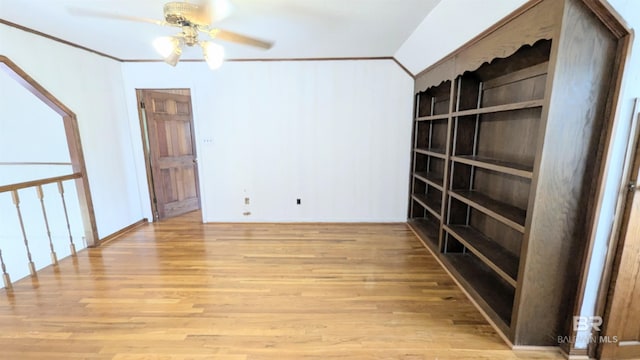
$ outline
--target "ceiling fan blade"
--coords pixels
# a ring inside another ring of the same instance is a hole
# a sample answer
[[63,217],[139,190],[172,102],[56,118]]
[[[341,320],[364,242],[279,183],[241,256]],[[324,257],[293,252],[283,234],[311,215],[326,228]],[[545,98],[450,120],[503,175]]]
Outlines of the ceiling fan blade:
[[225,30],[215,28],[210,30],[209,31],[209,35],[213,38],[222,40],[261,48],[265,49],[269,49],[273,46],[273,42],[271,42],[251,37]]
[[69,13],[75,16],[82,16],[102,18],[109,19],[130,21],[150,23],[158,25],[167,25],[166,21],[152,19],[148,18],[131,16],[118,14],[83,8],[72,7],[68,7],[67,10]]

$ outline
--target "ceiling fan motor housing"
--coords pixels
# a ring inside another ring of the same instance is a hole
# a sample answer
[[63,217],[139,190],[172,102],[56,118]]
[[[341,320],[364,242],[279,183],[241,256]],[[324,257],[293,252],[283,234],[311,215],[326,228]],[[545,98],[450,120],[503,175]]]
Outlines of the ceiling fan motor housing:
[[163,9],[166,23],[179,26],[192,25],[208,25],[203,16],[205,9],[196,4],[183,2],[170,2],[165,4]]

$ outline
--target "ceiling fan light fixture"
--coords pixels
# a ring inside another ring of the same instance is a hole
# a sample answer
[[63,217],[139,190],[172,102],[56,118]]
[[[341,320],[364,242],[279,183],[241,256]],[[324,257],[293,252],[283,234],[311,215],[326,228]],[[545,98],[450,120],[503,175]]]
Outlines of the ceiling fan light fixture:
[[182,51],[179,47],[175,49],[175,51],[168,57],[164,58],[164,61],[168,64],[175,67],[177,64],[180,58]]
[[153,42],[153,46],[160,56],[162,56],[165,62],[172,66],[176,66],[178,62],[182,52],[179,39],[172,37],[158,37]]
[[201,42],[201,46],[203,50],[203,54],[209,68],[213,70],[220,68],[222,66],[224,59],[224,49],[221,45],[211,42]]
[[231,0],[169,0],[163,7],[164,20],[158,20],[118,14],[114,13],[78,8],[72,11],[75,15],[150,23],[163,26],[179,27],[182,31],[174,36],[166,36],[157,38],[152,42],[155,49],[162,57],[164,61],[172,66],[176,66],[180,59],[183,47],[191,47],[197,45],[202,47],[206,62],[211,69],[218,69],[224,63],[224,48],[218,44],[210,42],[203,42],[198,40],[199,33],[208,34],[210,38],[268,50],[273,46],[273,42],[267,41],[237,33],[213,27],[214,23],[226,18],[234,9]]

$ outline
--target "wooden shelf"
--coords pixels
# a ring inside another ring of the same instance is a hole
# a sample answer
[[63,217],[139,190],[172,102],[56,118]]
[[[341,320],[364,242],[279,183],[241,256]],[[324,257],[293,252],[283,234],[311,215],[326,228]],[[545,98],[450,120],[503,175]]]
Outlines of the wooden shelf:
[[490,268],[503,278],[507,282],[515,288],[517,285],[517,278],[519,263],[519,259],[495,242],[470,226],[460,225],[445,225],[444,229],[471,251]]
[[510,111],[526,109],[531,108],[542,107],[545,101],[541,100],[531,100],[522,102],[508,104],[492,106],[483,108],[471,109],[467,110],[459,111],[452,113],[452,117],[458,117],[472,115]]
[[429,194],[430,195],[424,194],[413,194],[413,199],[415,200],[428,210],[432,215],[438,219],[442,219],[440,214],[442,203],[442,197],[437,195]]
[[418,153],[443,159],[446,159],[445,149],[437,148],[416,148],[414,151]]
[[416,172],[415,174],[414,172],[414,177],[434,187],[438,188],[438,190],[442,191],[443,189],[443,185],[444,181],[442,175],[436,174],[433,172]]
[[439,239],[440,225],[437,221],[424,218],[415,218],[413,219],[409,219],[408,223],[414,232],[415,232],[425,245],[430,247],[435,253],[439,253]]
[[477,191],[461,190],[454,190],[449,192],[451,196],[471,206],[489,216],[501,222],[522,233],[524,233],[524,228],[526,217],[526,210],[507,204],[498,201]]
[[468,155],[459,155],[451,157],[453,161],[483,168],[490,170],[504,173],[525,178],[531,179],[533,175],[533,167],[523,165],[485,157]]
[[447,113],[443,114],[439,114],[435,115],[423,116],[415,118],[416,121],[429,121],[440,120],[444,120],[448,119],[450,115]]
[[505,333],[509,333],[515,291],[516,290],[499,277],[481,261],[470,253],[447,253],[442,255],[441,259],[445,264],[448,270],[471,296],[474,302],[480,306],[492,319],[495,324]]

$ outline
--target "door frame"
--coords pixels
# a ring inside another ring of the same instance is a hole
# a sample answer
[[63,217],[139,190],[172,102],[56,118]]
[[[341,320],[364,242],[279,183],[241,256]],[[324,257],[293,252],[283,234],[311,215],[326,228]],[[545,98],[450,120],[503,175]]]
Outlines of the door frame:
[[[597,301],[598,313],[603,315],[604,335],[612,335],[608,329],[613,325],[614,327],[621,324],[611,324],[611,312],[613,304],[613,296],[615,292],[615,287],[621,261],[625,248],[625,238],[629,222],[631,218],[631,212],[635,193],[630,186],[632,180],[635,184],[640,180],[635,178],[634,169],[640,161],[640,98],[635,100],[633,112],[628,146],[626,152],[622,188],[625,192],[624,199],[619,206],[619,213],[614,222],[613,232],[607,253],[602,281],[599,291]],[[597,343],[597,345],[590,348],[589,354],[591,357],[600,358],[604,353],[607,343]]]
[[[141,142],[145,164],[149,201],[152,213],[153,221],[159,221],[159,214],[155,192],[155,186],[153,178],[153,170],[151,164],[151,159],[148,128],[146,111],[144,101],[144,91],[166,92],[187,95],[191,98],[191,89],[187,88],[136,88],[136,94],[139,122],[141,133]],[[202,208],[202,203],[199,180],[199,167],[195,166],[196,187],[198,192],[199,202],[199,207]],[[197,160],[197,150],[195,140],[193,144],[194,155]],[[192,121],[192,128],[195,128],[193,116],[193,105],[191,101]],[[189,92],[187,94],[181,92]]]

